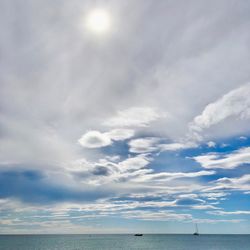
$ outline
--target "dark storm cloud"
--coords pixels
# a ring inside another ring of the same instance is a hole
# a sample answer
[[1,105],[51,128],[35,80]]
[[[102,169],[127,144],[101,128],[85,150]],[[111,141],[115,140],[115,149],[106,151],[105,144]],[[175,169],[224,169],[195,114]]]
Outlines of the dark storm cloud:
[[54,184],[49,180],[46,177],[41,171],[27,170],[23,171],[17,170],[4,170],[6,171],[0,170],[0,198],[15,198],[28,203],[35,203],[48,204],[52,203],[70,201],[72,202],[77,201],[81,201],[85,202],[89,201],[93,201],[99,198],[108,196],[110,194],[106,191],[95,189],[97,190],[77,190],[73,188],[67,187],[62,185]]
[[189,198],[184,198],[182,199],[178,199],[176,203],[178,205],[186,206],[195,205],[201,204],[204,202],[201,200]]
[[110,170],[108,168],[101,166],[97,166],[97,168],[96,166],[92,172],[94,175],[108,176],[110,174]]

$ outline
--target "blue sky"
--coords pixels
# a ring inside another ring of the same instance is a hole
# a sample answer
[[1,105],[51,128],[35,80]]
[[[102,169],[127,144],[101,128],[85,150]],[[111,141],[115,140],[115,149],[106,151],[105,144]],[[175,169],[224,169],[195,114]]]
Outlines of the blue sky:
[[0,77],[0,233],[192,233],[197,222],[202,233],[250,233],[250,36],[250,1],[180,1],[127,0],[71,1],[28,1],[13,0],[0,2],[1,52]]

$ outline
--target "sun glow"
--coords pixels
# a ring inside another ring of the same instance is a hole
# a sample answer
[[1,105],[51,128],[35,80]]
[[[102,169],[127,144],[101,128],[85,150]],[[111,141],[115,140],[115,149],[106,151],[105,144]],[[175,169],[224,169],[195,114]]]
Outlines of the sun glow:
[[110,28],[110,17],[108,13],[104,10],[100,9],[98,9],[91,11],[87,16],[86,21],[86,25],[89,31],[99,34],[106,33]]

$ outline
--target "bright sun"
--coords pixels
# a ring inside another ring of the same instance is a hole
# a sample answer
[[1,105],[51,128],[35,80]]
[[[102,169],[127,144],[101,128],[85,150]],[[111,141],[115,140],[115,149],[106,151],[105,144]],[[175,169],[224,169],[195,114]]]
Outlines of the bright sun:
[[86,25],[89,30],[93,32],[98,34],[105,33],[109,30],[110,26],[110,17],[108,13],[104,10],[100,9],[98,9],[91,11],[87,16],[86,21]]

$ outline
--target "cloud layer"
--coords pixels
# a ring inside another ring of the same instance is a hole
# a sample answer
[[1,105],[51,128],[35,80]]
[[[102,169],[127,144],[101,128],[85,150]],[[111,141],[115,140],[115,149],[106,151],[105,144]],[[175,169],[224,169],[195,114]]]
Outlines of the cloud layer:
[[[138,231],[168,230],[189,233],[193,228],[193,222],[206,223],[208,232],[234,232],[238,228],[244,233],[249,233],[249,199],[250,130],[249,126],[250,114],[250,61],[249,57],[250,45],[250,1],[155,1],[151,0],[125,1],[111,0],[101,1],[23,1],[13,1],[0,1],[1,55],[0,74],[0,233],[37,232],[55,232],[55,227],[63,232],[101,232],[131,232],[136,223]],[[104,8],[111,16],[110,32],[98,36],[87,29],[85,24],[86,16],[96,8]],[[230,223],[240,223],[239,227],[230,228]]]

